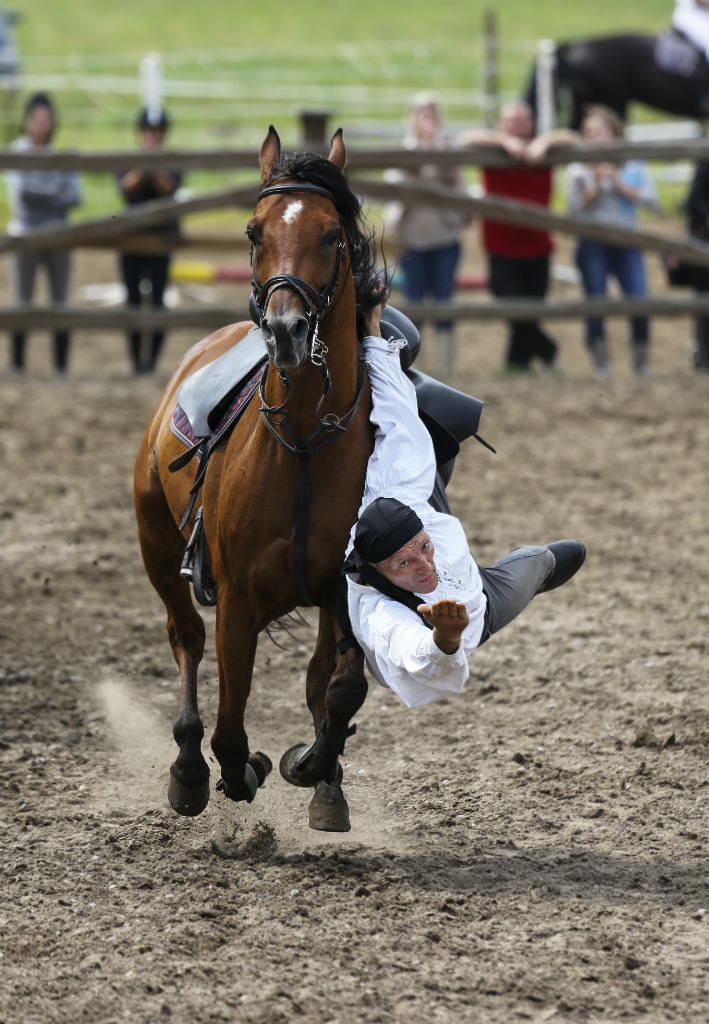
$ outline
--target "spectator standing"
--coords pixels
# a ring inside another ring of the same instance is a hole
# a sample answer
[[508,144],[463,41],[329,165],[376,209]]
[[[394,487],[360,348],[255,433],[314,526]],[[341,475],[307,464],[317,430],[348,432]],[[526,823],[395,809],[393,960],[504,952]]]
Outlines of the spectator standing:
[[[697,165],[686,203],[689,231],[692,236],[704,242],[709,242],[709,163],[704,162]],[[709,316],[697,317],[694,357],[695,368],[705,371],[709,370]],[[693,266],[691,276],[694,287],[698,294],[709,293],[709,267]]]
[[[570,211],[595,221],[616,224],[633,224],[636,219],[636,209],[639,204],[653,205],[657,198],[645,165],[638,161],[629,161],[620,166],[609,163],[590,165],[572,162],[567,169],[567,190]],[[647,294],[643,257],[640,250],[581,238],[576,251],[576,261],[581,273],[585,292],[589,298],[606,295],[608,275],[614,275],[626,296],[642,298]],[[623,124],[617,115],[607,107],[595,106],[588,110],[581,126],[582,137],[587,143],[606,144],[623,136]],[[611,368],[603,320],[597,316],[586,320],[586,339],[597,377],[610,377]],[[631,319],[630,336],[633,369],[638,376],[648,376],[649,325],[646,316]]]
[[[128,307],[141,307],[142,288],[149,289],[151,304],[154,309],[164,309],[164,296],[168,280],[170,257],[169,253],[126,252],[120,256],[120,268],[127,295]],[[178,171],[160,171],[153,173],[134,168],[117,176],[118,188],[129,206],[173,196],[181,184],[182,174]],[[128,333],[129,352],[135,374],[149,373],[154,370],[164,342],[164,331],[153,331],[149,341],[148,352],[144,351],[143,331],[135,330]],[[137,126],[141,150],[152,151],[161,149],[170,125],[168,117],[164,111],[145,108],[139,114]],[[167,236],[180,234],[178,221],[169,221],[149,228],[146,233]]]
[[[578,136],[569,130],[560,129],[535,138],[534,114],[528,104],[517,101],[506,104],[501,111],[499,131],[474,130],[463,133],[459,140],[461,145],[499,146],[511,156],[528,163],[505,167],[482,167],[482,180],[485,194],[549,207],[553,181],[551,168],[530,166],[529,161],[542,159],[553,146],[578,142]],[[498,298],[545,298],[548,290],[552,240],[547,232],[485,219],[482,224],[482,241],[487,255],[490,291]],[[509,340],[504,369],[509,372],[528,372],[534,359],[538,359],[548,371],[554,366],[558,345],[535,321],[512,321],[509,325]]]
[[[11,170],[6,173],[10,218],[8,233],[14,236],[24,236],[49,225],[64,222],[70,209],[80,205],[81,199],[78,177],[74,173],[62,171]],[[13,253],[10,258],[13,298],[16,303],[26,305],[32,302],[38,267],[43,266],[47,275],[52,305],[66,305],[69,287],[71,256],[66,249],[34,249]],[[49,150],[57,127],[55,108],[49,96],[43,93],[35,93],[26,103],[23,120],[24,134],[11,145],[13,152],[45,152]],[[54,367],[57,374],[64,375],[67,370],[70,336],[67,330],[56,330],[53,335]],[[16,373],[25,371],[26,334],[16,330],[11,337],[11,366]]]
[[[461,238],[467,219],[454,210],[418,204],[396,203],[389,208],[386,227],[399,237],[402,247],[401,271],[404,279],[403,290],[406,301],[420,302],[430,298],[439,303],[450,303],[454,292],[455,275],[461,256]],[[420,93],[412,99],[409,110],[407,135],[403,147],[410,149],[442,149],[451,147],[451,139],[443,132],[441,107],[435,95],[430,93]],[[430,165],[422,165],[417,172],[389,171],[386,180],[397,181],[414,179],[465,190],[460,168]],[[439,368],[443,376],[451,376],[453,367],[453,322],[443,319],[436,323],[436,344]]]

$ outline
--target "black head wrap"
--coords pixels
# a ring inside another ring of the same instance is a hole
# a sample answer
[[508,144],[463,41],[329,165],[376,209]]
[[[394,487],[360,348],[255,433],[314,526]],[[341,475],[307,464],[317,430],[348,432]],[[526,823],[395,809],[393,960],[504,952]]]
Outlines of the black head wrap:
[[355,532],[354,547],[358,554],[368,562],[380,562],[392,555],[424,529],[422,521],[413,509],[394,498],[381,497],[374,500],[364,511],[358,521]]

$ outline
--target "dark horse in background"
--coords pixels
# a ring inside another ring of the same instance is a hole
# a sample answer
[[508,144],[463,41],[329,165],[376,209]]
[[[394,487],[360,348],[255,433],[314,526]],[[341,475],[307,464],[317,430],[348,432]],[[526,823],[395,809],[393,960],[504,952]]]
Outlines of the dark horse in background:
[[[361,207],[343,174],[347,156],[340,132],[335,135],[328,159],[306,154],[282,160],[278,135],[271,127],[260,154],[262,188],[247,233],[252,245],[253,284],[268,361],[257,399],[250,403],[226,440],[216,445],[208,461],[202,489],[203,529],[216,600],[215,635],[219,681],[217,720],[210,744],[222,774],[217,786],[231,800],[251,802],[272,766],[269,757],[251,750],[243,724],[259,633],[302,603],[320,608],[319,632],[306,677],[306,696],[317,736],[283,772],[290,783],[315,790],[310,807],[310,826],[331,831],[350,829],[338,760],[351,719],[366,697],[362,651],[351,649],[339,654],[335,642],[342,637],[335,611],[335,597],[350,530],[356,520],[373,443],[370,390],[359,348],[366,311],[376,305],[376,248],[364,225]],[[171,378],[146,431],[135,465],[134,490],[141,552],[149,578],[166,606],[168,635],[181,677],[181,705],[173,732],[180,751],[170,771],[169,801],[180,815],[198,815],[209,801],[209,769],[200,748],[204,732],[197,705],[197,671],[205,646],[205,628],[180,567],[196,514],[181,524],[196,475],[185,466],[172,473],[169,466],[185,451],[170,427],[179,384],[233,349],[255,326],[241,322],[221,329],[189,350]],[[306,488],[308,516],[297,526],[298,496]],[[299,470],[307,449],[312,452],[305,484]]]
[[[625,34],[595,39],[562,43],[557,46],[554,92],[561,113],[558,120],[578,130],[586,105],[601,104],[610,107],[625,121],[629,104],[635,102],[678,116],[702,120],[709,117],[709,85],[706,75],[706,59],[682,36],[670,31],[659,35]],[[536,112],[537,106],[537,86],[535,66],[524,98]]]

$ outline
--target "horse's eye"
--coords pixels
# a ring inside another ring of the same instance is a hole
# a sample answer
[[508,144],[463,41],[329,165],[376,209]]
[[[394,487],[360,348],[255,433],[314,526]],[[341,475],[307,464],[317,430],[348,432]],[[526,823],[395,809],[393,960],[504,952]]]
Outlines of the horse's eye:
[[335,247],[340,242],[341,238],[341,233],[339,229],[336,229],[327,239],[327,244],[331,247]]
[[246,235],[248,239],[252,245],[256,245],[258,241],[257,237],[254,231],[251,227],[247,227],[246,231]]

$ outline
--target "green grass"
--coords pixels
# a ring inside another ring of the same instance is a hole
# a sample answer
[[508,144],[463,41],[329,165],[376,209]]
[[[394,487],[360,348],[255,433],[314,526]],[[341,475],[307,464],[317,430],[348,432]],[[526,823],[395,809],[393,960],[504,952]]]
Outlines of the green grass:
[[[453,125],[479,124],[482,113],[473,100],[482,87],[482,29],[484,5],[464,0],[390,0],[385,4],[364,0],[306,0],[261,4],[223,0],[126,0],[101,6],[94,0],[20,0],[12,6],[21,14],[15,31],[22,59],[24,93],[41,87],[54,94],[63,120],[57,146],[87,149],[129,148],[135,143],[132,126],[139,100],[138,62],[150,50],[162,53],[168,92],[166,101],[175,125],[169,141],[174,147],[256,146],[270,121],[276,124],[286,145],[298,143],[298,112],[308,106],[332,111],[331,125],[342,124],[353,144],[402,127],[406,99],[421,88],[439,91]],[[527,78],[537,39],[594,36],[622,30],[657,31],[667,24],[671,7],[666,0],[598,0],[593,4],[570,5],[566,0],[503,0],[491,5],[498,17],[500,48],[500,91],[517,95]],[[113,182],[104,176],[86,176],[83,215],[106,212],[117,204]],[[0,114],[6,140],[16,135],[19,97]],[[194,172],[189,185],[200,188],[221,186],[226,176]],[[204,95],[189,97],[190,83],[197,83]]]

